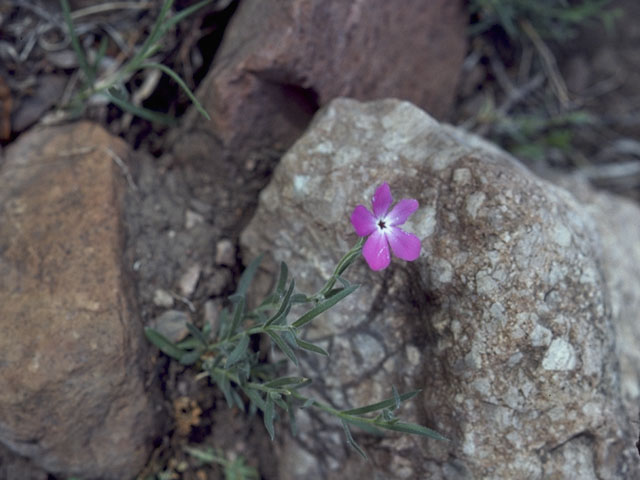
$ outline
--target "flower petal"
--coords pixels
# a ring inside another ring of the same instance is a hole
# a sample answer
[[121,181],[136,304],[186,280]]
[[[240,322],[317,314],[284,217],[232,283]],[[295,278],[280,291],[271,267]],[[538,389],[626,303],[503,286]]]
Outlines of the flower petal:
[[364,244],[362,252],[364,257],[371,269],[375,271],[384,269],[390,264],[390,254],[388,242],[385,236],[380,230],[375,230]]
[[402,199],[397,203],[391,211],[386,217],[387,222],[392,226],[396,226],[404,224],[410,215],[416,211],[419,205],[417,200],[413,199]]
[[388,227],[386,236],[391,246],[391,248],[395,256],[407,261],[412,261],[418,258],[421,247],[421,243],[418,237],[412,234],[408,233],[397,227],[392,226]]
[[376,219],[379,219],[385,215],[393,201],[389,185],[385,182],[377,188],[372,199],[372,207],[373,213]]
[[371,212],[362,205],[358,205],[354,210],[351,216],[351,222],[358,236],[366,236],[370,234],[377,228],[376,224],[376,220]]

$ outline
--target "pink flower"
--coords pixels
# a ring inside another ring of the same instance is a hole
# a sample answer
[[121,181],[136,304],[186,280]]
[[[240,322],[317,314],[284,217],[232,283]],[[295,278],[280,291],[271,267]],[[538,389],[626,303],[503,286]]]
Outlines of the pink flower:
[[351,222],[357,234],[362,237],[369,236],[363,247],[363,256],[372,270],[382,270],[390,264],[390,257],[389,244],[395,256],[407,261],[412,261],[419,257],[421,241],[414,235],[406,232],[399,228],[418,207],[418,202],[414,199],[401,199],[390,212],[388,211],[393,201],[389,185],[385,182],[378,187],[372,199],[372,214],[364,205],[358,205],[354,210],[351,216]]

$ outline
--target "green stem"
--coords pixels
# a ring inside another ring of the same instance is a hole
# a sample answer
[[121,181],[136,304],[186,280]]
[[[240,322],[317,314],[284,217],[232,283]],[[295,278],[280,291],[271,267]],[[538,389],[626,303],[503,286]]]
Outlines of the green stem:
[[345,272],[350,265],[360,256],[365,240],[362,236],[357,242],[341,259],[336,266],[332,275],[319,292],[307,298],[311,302],[317,302],[325,298],[326,294],[331,291],[341,274]]

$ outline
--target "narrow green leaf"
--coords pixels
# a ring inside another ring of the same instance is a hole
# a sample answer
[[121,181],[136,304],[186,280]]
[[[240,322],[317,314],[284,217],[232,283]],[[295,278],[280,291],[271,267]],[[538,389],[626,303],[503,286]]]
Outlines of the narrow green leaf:
[[232,389],[231,392],[233,399],[235,403],[241,411],[245,412],[245,405],[243,399],[235,389]]
[[200,348],[195,350],[190,351],[183,354],[179,361],[181,364],[186,366],[191,365],[197,362],[200,358],[205,350]]
[[225,459],[214,454],[213,450],[209,448],[205,450],[187,446],[183,446],[183,449],[192,456],[197,459],[203,462],[208,463],[215,463],[222,464],[227,463]]
[[244,318],[245,304],[243,296],[235,295],[236,298],[240,296],[241,300],[236,302],[234,306],[233,315],[232,319],[231,324],[227,333],[227,338],[233,336],[236,332],[241,323],[242,319]]
[[348,444],[354,448],[364,459],[368,461],[368,457],[364,451],[357,443],[353,438],[348,426],[346,422],[344,420],[341,422],[346,435]]
[[297,338],[297,343],[300,348],[307,350],[329,357],[329,355],[327,351],[320,347],[312,343],[304,341],[299,338]]
[[188,323],[187,321],[186,326],[189,331],[202,345],[202,346],[207,347],[208,345],[208,341],[204,334],[199,330],[196,326],[189,322]]
[[402,401],[398,392],[395,386],[396,385],[392,385],[393,398],[394,400],[395,406],[394,404],[395,409],[399,409]]
[[292,324],[292,327],[299,328],[313,320],[313,319],[333,306],[357,289],[359,285],[353,285],[348,288],[346,288],[337,293],[330,298],[320,303],[300,317],[297,321]]
[[411,423],[399,422],[400,421],[386,424],[377,424],[381,427],[390,430],[406,433],[419,435],[439,440],[450,441],[450,440],[437,432],[421,425]]
[[265,408],[263,416],[264,423],[267,430],[272,441],[274,440],[274,427],[273,423],[275,415],[274,402],[270,395],[267,395]]
[[212,331],[212,327],[211,322],[206,321],[203,326],[202,331],[203,334],[207,342],[208,342],[211,337]]
[[279,394],[275,392],[271,392],[270,391],[269,396],[273,399],[274,403],[284,410],[287,411],[289,410],[289,407],[287,403],[282,400],[282,396]]
[[150,327],[145,327],[144,331],[146,336],[149,341],[159,348],[162,352],[171,357],[175,359],[180,360],[185,352],[176,346],[168,339],[157,331]]
[[162,27],[161,33],[163,34],[175,25],[185,18],[212,1],[213,0],[202,0],[200,2],[190,6],[178,12],[164,23]]
[[245,295],[246,294],[251,283],[264,256],[264,254],[260,254],[257,258],[252,261],[242,274],[237,287],[236,294]]
[[254,405],[262,411],[264,412],[266,408],[266,405],[264,400],[261,396],[259,392],[251,388],[242,388],[243,391],[247,396],[250,400],[252,405]]
[[240,303],[245,301],[245,295],[241,293],[235,293],[228,296],[228,300],[232,303],[235,304]]
[[249,335],[243,335],[229,355],[226,362],[225,368],[227,369],[235,364],[244,357],[246,351],[249,344],[250,339]]
[[361,237],[356,244],[348,253],[339,263],[336,268],[335,272],[336,278],[343,274],[349,266],[361,255],[363,244],[364,246],[365,237]]
[[301,407],[302,408],[308,408],[314,405],[315,402],[316,401],[310,398],[307,398],[306,400]]
[[275,289],[275,293],[282,295],[285,289],[288,276],[288,266],[283,260],[280,265],[280,271],[278,281]]
[[177,120],[172,116],[153,111],[145,108],[136,106],[131,103],[120,98],[107,91],[99,92],[108,98],[112,103],[120,108],[141,118],[160,124],[171,126],[177,125]]
[[373,435],[382,436],[385,434],[381,429],[376,427],[371,421],[365,418],[356,416],[342,416],[341,414],[340,418],[344,421],[351,424],[356,426],[366,432]]
[[94,81],[93,75],[83,48],[82,47],[78,38],[71,16],[68,0],[60,0],[64,20],[69,32],[71,43],[77,57],[79,66],[86,78],[88,85],[92,86]]
[[184,351],[197,349],[202,347],[202,343],[198,340],[191,336],[190,336],[185,339],[175,344],[177,347]]
[[95,79],[97,73],[99,69],[100,64],[105,56],[106,52],[109,42],[108,36],[102,36],[98,50],[94,60],[90,67],[91,69],[91,78]]
[[344,288],[342,287],[337,287],[339,288],[334,288],[328,291],[324,296],[325,299],[328,299],[334,296],[344,290]]
[[293,348],[295,349],[299,348],[298,345],[296,335],[294,330],[293,329],[289,329],[284,331],[283,331],[281,335],[284,340]]
[[268,305],[274,305],[279,303],[281,296],[274,292],[273,292],[263,299],[263,301],[261,302],[259,307],[264,307]]
[[266,332],[269,336],[284,354],[298,367],[298,362],[294,352],[288,344],[275,332],[271,330],[266,330]]
[[[348,410],[341,411],[341,413],[349,415],[359,415],[368,413],[380,410],[391,407],[395,405],[395,399],[391,398],[380,402],[357,408]],[[417,390],[409,392],[399,395],[400,401],[405,401],[417,395],[422,390]]]
[[309,299],[306,295],[301,293],[296,293],[298,294],[294,294],[291,300],[292,304],[309,303]]
[[136,69],[140,62],[144,60],[153,51],[154,46],[162,35],[163,22],[173,3],[173,0],[165,0],[150,33],[145,40],[134,57],[129,60],[123,67],[123,71],[131,71]]
[[312,380],[310,379],[306,379],[306,381],[291,387],[290,388],[294,390],[297,390],[307,386],[311,384],[312,382]]
[[296,437],[298,432],[296,419],[295,414],[295,408],[293,405],[288,409],[289,423],[290,427],[292,436]]
[[140,65],[139,69],[149,68],[153,69],[154,68],[159,70],[171,77],[182,89],[188,97],[189,99],[201,115],[208,120],[210,120],[210,116],[186,84],[180,77],[179,75],[170,68],[162,64],[154,62],[147,62]]
[[220,313],[220,316],[218,322],[218,328],[216,333],[216,337],[222,339],[227,338],[228,334],[228,330],[231,326],[230,313],[228,308],[223,308]]
[[295,282],[293,278],[288,289],[277,312],[270,318],[267,321],[263,327],[267,328],[272,324],[278,322],[282,319],[286,317],[291,307],[291,302],[290,300],[294,290],[295,286]]
[[290,377],[281,377],[263,384],[264,387],[271,388],[289,387],[293,387],[297,386],[301,384],[308,384],[309,380],[308,378],[296,376]]
[[234,400],[231,391],[231,385],[229,379],[226,375],[218,374],[213,377],[216,383],[225,396],[225,399],[229,408],[233,407]]

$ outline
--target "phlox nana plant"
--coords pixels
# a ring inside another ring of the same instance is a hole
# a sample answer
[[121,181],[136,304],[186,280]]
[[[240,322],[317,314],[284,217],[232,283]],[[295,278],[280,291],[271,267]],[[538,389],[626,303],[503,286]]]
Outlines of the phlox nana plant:
[[[253,349],[251,339],[256,336],[270,337],[273,347],[281,351],[285,358],[297,367],[299,354],[304,351],[317,355],[330,356],[322,347],[302,338],[305,326],[353,293],[360,286],[350,283],[345,277],[346,270],[362,256],[373,271],[382,270],[390,264],[391,252],[398,258],[408,261],[418,258],[421,246],[419,238],[400,228],[419,206],[415,199],[402,199],[389,211],[393,201],[389,185],[384,182],[373,195],[371,212],[361,204],[356,207],[351,216],[351,222],[359,238],[355,245],[340,259],[331,275],[319,291],[309,294],[299,292],[286,264],[282,261],[273,291],[256,307],[250,310],[247,305],[247,293],[262,259],[261,255],[249,265],[240,278],[236,292],[229,297],[230,306],[221,312],[219,326],[214,332],[209,324],[200,329],[191,324],[187,325],[191,336],[176,345],[150,327],[145,329],[146,337],[163,352],[184,365],[192,365],[202,370],[200,376],[207,377],[221,389],[229,407],[235,406],[252,414],[261,413],[267,432],[273,441],[275,431],[274,423],[280,412],[287,414],[295,434],[295,413],[298,408],[314,408],[338,418],[342,422],[348,443],[366,458],[366,454],[353,438],[349,427],[355,426],[373,434],[382,434],[384,429],[446,440],[442,435],[424,426],[399,420],[395,413],[402,403],[416,396],[421,390],[399,393],[394,386],[388,399],[353,409],[337,409],[328,404],[304,395],[303,391],[313,380],[300,376],[280,376],[278,364],[259,362],[260,354]],[[294,306],[303,307],[304,312],[291,321],[289,316]]]

